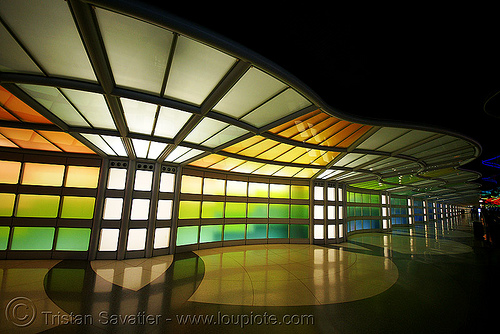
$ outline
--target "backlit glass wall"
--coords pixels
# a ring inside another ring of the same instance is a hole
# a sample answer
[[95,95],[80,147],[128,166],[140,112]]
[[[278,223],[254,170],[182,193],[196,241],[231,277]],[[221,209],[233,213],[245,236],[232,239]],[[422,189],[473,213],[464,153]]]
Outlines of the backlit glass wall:
[[363,230],[379,230],[383,228],[382,217],[386,212],[385,205],[382,205],[382,198],[383,196],[385,201],[385,195],[383,195],[379,192],[371,192],[364,190],[353,188],[348,188],[346,195],[347,199],[347,215],[348,219],[347,224],[347,231],[351,232]]
[[36,155],[27,155],[12,153],[3,153],[0,163],[0,258],[87,258],[90,243],[98,189],[101,160],[88,158],[69,158],[58,156]]
[[410,217],[411,209],[411,204],[410,200],[406,196],[402,196],[390,195],[391,215],[391,221],[392,225],[407,225],[412,223],[411,216]]
[[346,234],[344,230],[344,206],[344,187],[341,183],[329,182],[315,182],[313,192],[313,240],[315,244],[320,244],[335,243],[343,241]]
[[195,170],[185,170],[182,176],[175,243],[177,248],[200,248],[224,245],[276,242],[309,242],[309,224],[310,210],[309,203],[310,191],[308,181],[280,179],[258,178],[206,172]]

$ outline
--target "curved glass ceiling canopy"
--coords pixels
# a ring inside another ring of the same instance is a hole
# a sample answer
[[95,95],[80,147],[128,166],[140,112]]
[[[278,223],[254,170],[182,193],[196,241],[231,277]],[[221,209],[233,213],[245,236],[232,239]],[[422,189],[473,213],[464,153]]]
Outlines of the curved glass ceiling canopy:
[[467,183],[477,178],[478,174],[456,169],[479,156],[479,144],[460,135],[429,129],[400,127],[395,125],[365,124],[328,106],[304,85],[274,64],[228,40],[163,13],[145,11],[121,2],[64,0],[13,0],[0,2],[0,41],[3,50],[0,57],[0,147],[42,150],[151,160],[245,174],[343,181],[357,187],[412,194],[469,195],[478,193],[477,185]]

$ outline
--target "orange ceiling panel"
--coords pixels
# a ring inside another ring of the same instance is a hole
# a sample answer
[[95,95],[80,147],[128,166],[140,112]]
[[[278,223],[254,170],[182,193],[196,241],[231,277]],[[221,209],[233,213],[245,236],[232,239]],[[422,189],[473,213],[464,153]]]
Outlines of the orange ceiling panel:
[[0,103],[3,107],[9,111],[19,119],[25,122],[32,123],[53,124],[49,120],[44,117],[30,107],[12,94],[4,88],[5,87],[0,86]]
[[75,153],[95,154],[95,153],[76,139],[69,134],[63,132],[43,131],[38,131],[41,135],[53,143],[66,152]]
[[49,151],[62,151],[52,144],[36,132],[32,130],[24,129],[10,128],[0,127],[0,133],[6,137],[20,147],[24,149],[29,149]]

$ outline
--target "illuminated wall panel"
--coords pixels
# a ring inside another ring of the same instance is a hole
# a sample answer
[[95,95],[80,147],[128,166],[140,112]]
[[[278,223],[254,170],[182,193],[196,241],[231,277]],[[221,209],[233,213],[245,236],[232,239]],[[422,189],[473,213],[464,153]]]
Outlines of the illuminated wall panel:
[[0,170],[2,171],[0,174],[0,183],[11,184],[17,184],[19,179],[21,164],[20,162],[12,161],[0,161]]
[[106,198],[104,204],[104,206],[103,219],[108,220],[119,220],[121,219],[123,204],[123,198]]
[[248,218],[268,218],[268,204],[266,203],[248,203]]
[[132,206],[130,218],[132,220],[147,220],[149,216],[149,210],[150,200],[148,199],[133,199],[132,202]]
[[22,177],[21,184],[28,185],[32,185],[51,186],[60,187],[63,183],[63,179],[64,175],[65,167],[64,165],[55,165],[35,163],[25,163],[24,167],[24,171]]
[[268,198],[269,192],[269,185],[265,183],[254,183],[250,182],[248,186],[248,196],[251,197],[259,197]]
[[65,187],[86,188],[97,188],[100,168],[98,167],[72,166],[67,166],[67,174],[65,182]]
[[289,218],[289,205],[287,204],[269,204],[269,218]]
[[55,227],[13,227],[13,232],[11,250],[52,250],[53,242],[55,231]]
[[294,199],[309,199],[309,186],[292,185],[291,188],[291,198]]
[[61,218],[76,219],[92,219],[94,214],[95,198],[91,197],[64,196],[62,202]]
[[218,202],[204,201],[202,204],[202,211],[201,218],[223,218],[224,216],[224,202]]
[[147,228],[138,228],[134,229],[129,229],[128,234],[127,247],[127,251],[129,251],[144,250],[145,246],[147,232]]
[[160,220],[170,220],[172,215],[172,207],[173,201],[171,200],[159,200],[158,202],[157,215],[157,219]]
[[160,184],[159,192],[173,192],[174,190],[175,178],[175,174],[169,173],[161,173]]
[[270,198],[282,198],[286,199],[290,198],[290,187],[289,185],[277,184],[270,184]]
[[249,239],[263,239],[267,238],[267,224],[247,224],[247,233],[246,238]]
[[91,228],[62,228],[58,228],[56,244],[55,249],[61,251],[87,251],[89,246],[91,232]]
[[288,224],[269,224],[269,238],[288,238]]
[[232,240],[240,240],[245,238],[245,224],[228,224],[224,225],[224,239],[225,241]]
[[197,226],[182,226],[177,228],[177,234],[176,245],[179,246],[185,245],[194,244],[198,242],[198,233],[199,227]]
[[151,191],[153,175],[153,171],[143,170],[137,170],[136,172],[134,184],[134,190],[139,191]]
[[155,230],[154,243],[153,245],[154,249],[158,249],[165,248],[169,247],[170,237],[170,227],[162,227],[160,228],[156,228]]
[[18,217],[46,218],[56,218],[58,214],[59,202],[60,197],[52,195],[43,195],[23,194],[18,195],[18,203],[16,215]]
[[225,180],[224,180],[205,178],[203,181],[203,194],[208,195],[218,195],[223,196],[225,193]]
[[13,214],[14,207],[16,196],[15,194],[4,193],[0,193],[0,217],[11,217]]
[[0,250],[6,250],[7,248],[9,235],[10,233],[10,227],[6,226],[0,226]]
[[247,204],[246,203],[226,202],[225,214],[225,218],[246,218],[247,212],[246,213],[247,208]]
[[118,242],[119,234],[120,230],[118,229],[105,228],[101,229],[99,245],[98,251],[116,251],[118,246]]
[[309,205],[304,205],[292,204],[290,207],[290,217],[293,219],[309,219]]
[[179,219],[199,219],[200,217],[200,211],[201,203],[197,201],[180,201],[179,208]]
[[234,181],[228,180],[226,184],[226,195],[229,196],[235,196],[246,197],[247,195],[248,182],[238,181]]
[[127,173],[127,169],[119,168],[111,168],[109,169],[108,180],[107,189],[119,190],[123,190],[125,189],[125,185]]
[[206,226],[201,226],[200,237],[200,243],[211,242],[220,241],[222,240],[223,226],[221,225],[204,225]]
[[303,224],[290,224],[290,231],[289,229],[290,234],[290,238],[296,239],[303,238],[301,239],[309,238],[309,225]]
[[181,193],[197,194],[201,194],[202,190],[202,183],[203,179],[201,177],[197,177],[193,176],[184,175],[182,176],[181,187]]

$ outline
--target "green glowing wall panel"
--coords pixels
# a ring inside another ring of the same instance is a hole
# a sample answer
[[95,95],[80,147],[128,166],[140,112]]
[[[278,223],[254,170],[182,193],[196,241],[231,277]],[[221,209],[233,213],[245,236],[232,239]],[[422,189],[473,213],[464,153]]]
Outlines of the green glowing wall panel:
[[290,238],[309,238],[309,225],[301,224],[299,225],[295,224],[291,224],[290,227]]
[[289,205],[285,204],[270,204],[269,207],[269,218],[289,218]]
[[52,250],[53,241],[55,232],[55,227],[13,227],[13,233],[11,249],[14,250]]
[[61,218],[78,219],[92,219],[93,217],[95,201],[95,198],[89,197],[64,196],[62,203]]
[[199,219],[200,217],[200,209],[201,203],[197,201],[180,201],[179,212],[179,219]]
[[305,186],[293,185],[291,187],[291,198],[294,199],[309,199],[309,186]]
[[309,206],[307,205],[298,205],[292,204],[290,210],[290,214],[291,218],[296,219],[309,219]]
[[59,201],[59,196],[47,195],[42,195],[20,194],[19,197],[17,211],[16,216],[19,217],[47,218],[56,218],[58,213]]
[[267,218],[268,216],[268,204],[264,203],[248,203],[248,218]]
[[201,226],[200,237],[200,243],[210,242],[221,241],[222,239],[222,234],[223,226],[221,225],[203,225],[205,226]]
[[269,224],[269,238],[288,238],[288,224]]
[[289,185],[277,184],[270,184],[270,197],[273,198],[282,198],[286,199],[290,198],[290,187]]
[[245,224],[229,224],[224,226],[224,240],[240,240],[245,238]]
[[10,227],[6,226],[0,226],[0,250],[6,250],[7,248],[9,235],[10,231]]
[[5,217],[9,217],[13,215],[13,212],[15,200],[16,197],[15,194],[1,193],[0,194],[0,216]]
[[177,234],[176,245],[179,246],[185,245],[194,244],[198,242],[198,231],[199,227],[197,226],[182,226],[177,229]]
[[226,202],[225,217],[228,218],[246,218],[246,203],[245,203]]
[[56,243],[56,250],[63,251],[86,251],[88,250],[91,232],[91,228],[59,228]]
[[224,216],[224,202],[214,202],[204,201],[202,204],[202,211],[201,218],[223,218]]
[[249,183],[248,190],[248,196],[251,197],[260,197],[267,198],[269,193],[269,185],[264,183]]
[[247,239],[265,239],[267,236],[267,224],[247,224]]

